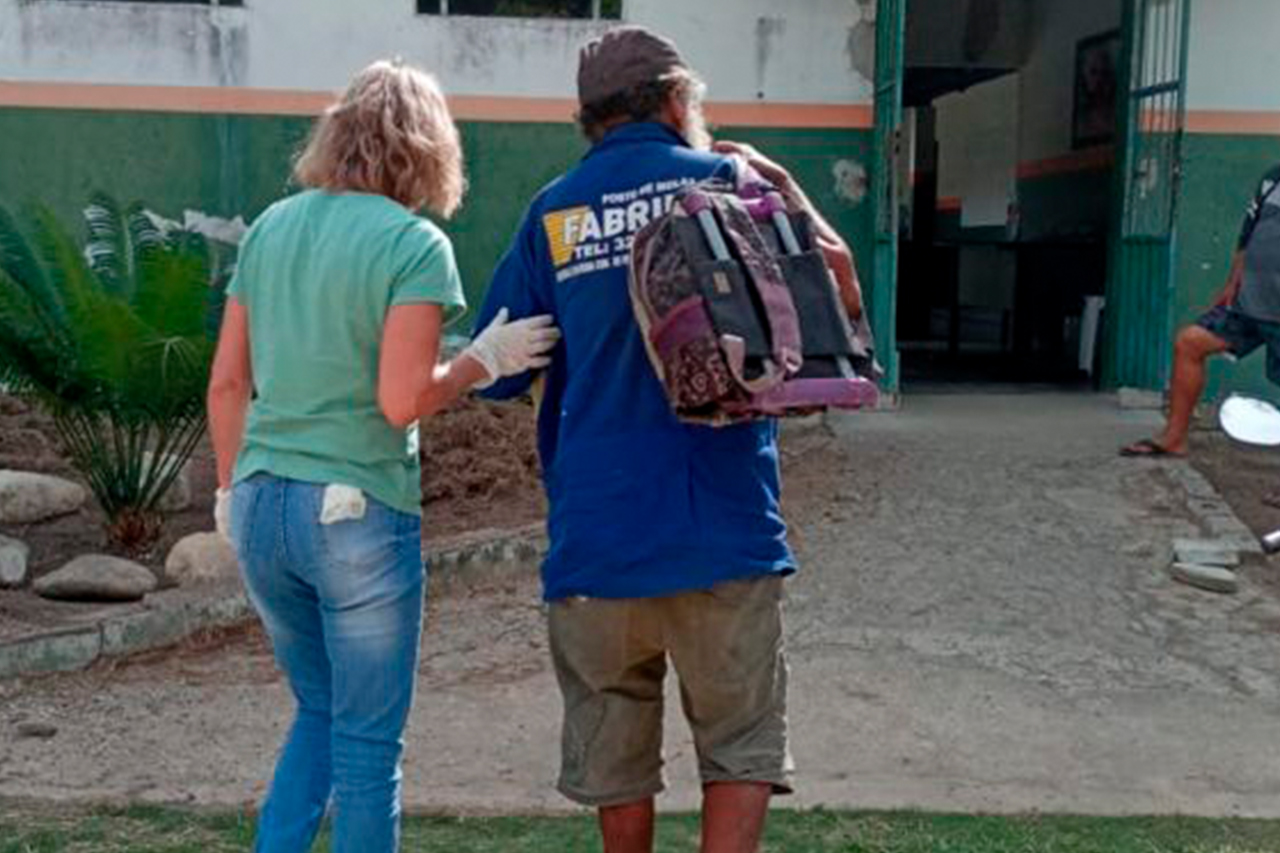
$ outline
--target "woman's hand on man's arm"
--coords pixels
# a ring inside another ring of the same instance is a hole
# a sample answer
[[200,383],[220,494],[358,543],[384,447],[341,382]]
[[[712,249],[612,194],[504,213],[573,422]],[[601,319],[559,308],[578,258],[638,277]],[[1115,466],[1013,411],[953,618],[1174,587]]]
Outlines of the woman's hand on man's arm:
[[505,307],[500,309],[494,319],[472,342],[462,354],[478,361],[485,369],[488,378],[476,387],[484,388],[502,378],[520,374],[533,369],[542,369],[550,364],[550,354],[560,339],[560,333],[551,315],[543,314],[512,321],[508,320],[509,312]]
[[543,315],[507,322],[505,309],[458,357],[445,364],[437,364],[444,310],[438,305],[424,303],[391,307],[384,327],[378,386],[378,403],[385,417],[395,426],[406,426],[446,407],[473,388],[484,387],[501,378],[546,366],[560,335],[549,316]]

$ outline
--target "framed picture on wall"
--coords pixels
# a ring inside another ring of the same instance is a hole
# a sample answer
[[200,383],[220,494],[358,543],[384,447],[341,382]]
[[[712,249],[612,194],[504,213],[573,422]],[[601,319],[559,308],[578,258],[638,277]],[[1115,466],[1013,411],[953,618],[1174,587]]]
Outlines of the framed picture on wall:
[[1078,149],[1109,143],[1115,140],[1117,117],[1117,99],[1120,83],[1121,31],[1116,29],[1082,39],[1076,45],[1072,129],[1072,147]]

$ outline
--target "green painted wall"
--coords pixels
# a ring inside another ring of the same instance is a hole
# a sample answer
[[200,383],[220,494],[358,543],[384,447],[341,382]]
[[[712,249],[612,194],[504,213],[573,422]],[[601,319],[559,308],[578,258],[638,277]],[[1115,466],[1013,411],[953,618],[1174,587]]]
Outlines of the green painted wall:
[[1108,229],[1113,174],[1111,169],[1092,169],[1022,179],[1018,181],[1021,239],[1030,241],[1064,239],[1105,239]]
[[[1226,277],[1245,208],[1263,173],[1280,160],[1280,138],[1261,136],[1234,136],[1189,134],[1185,141],[1185,159],[1175,261],[1176,285],[1173,308],[1175,329],[1193,321],[1217,295]],[[1280,390],[1266,380],[1264,372],[1265,357],[1259,352],[1234,365],[1224,359],[1210,360],[1208,395],[1217,398],[1234,389],[1280,399]]]
[[[273,201],[287,193],[290,157],[301,146],[311,122],[306,118],[8,109],[0,111],[0,203],[14,209],[35,201],[51,206],[64,221],[75,223],[90,191],[100,188],[125,201],[140,200],[159,213],[177,219],[187,208],[225,217],[243,214],[248,222]],[[447,226],[456,239],[459,261],[470,298],[476,299],[519,219],[523,202],[579,156],[583,147],[571,126],[530,124],[468,124],[462,126],[470,187],[464,206]]]
[[[124,200],[139,199],[162,214],[177,217],[187,208],[227,217],[242,213],[249,220],[287,190],[288,163],[310,126],[306,118],[144,113],[0,108],[0,203],[12,209],[36,200],[51,206],[65,221],[77,222],[82,204],[93,189],[101,188]],[[454,237],[470,298],[478,299],[528,200],[540,187],[572,165],[586,148],[573,127],[566,124],[464,123],[462,127],[471,188],[462,210],[447,227]],[[1191,321],[1210,300],[1224,278],[1244,205],[1262,172],[1280,158],[1280,138],[1190,135],[1187,139],[1176,265],[1175,328]],[[720,128],[717,136],[750,142],[788,166],[854,247],[868,296],[871,292],[872,207],[869,198],[853,203],[837,190],[833,168],[840,159],[870,164],[872,136],[868,130]],[[1097,217],[1099,198],[1105,198],[1110,172],[1102,171],[1022,181],[1023,240],[1044,236],[1080,236]],[[1280,396],[1263,376],[1263,359],[1255,356],[1236,366],[1216,359],[1210,370],[1210,392],[1216,396],[1234,388]]]
[[[0,203],[14,210],[35,201],[49,206],[67,223],[78,223],[82,207],[92,189],[102,189],[124,201],[140,200],[161,215],[179,219],[186,208],[229,218],[241,213],[250,222],[265,206],[288,192],[289,161],[304,139],[311,122],[305,118],[0,108]],[[446,226],[453,237],[469,300],[477,303],[529,200],[541,187],[575,163],[585,150],[585,143],[570,124],[465,123],[461,124],[470,188],[461,210]],[[864,131],[820,130],[765,130],[732,127],[718,135],[750,142],[788,166],[859,252],[859,266],[870,276],[870,203],[853,205],[836,195],[832,167],[842,157],[868,163],[871,134]]]
[[[1019,208],[1019,240],[1024,241],[1039,241],[1105,239],[1110,211],[1112,173],[1111,169],[1091,169],[1021,179],[1016,183]],[[940,210],[935,213],[935,239],[945,242],[988,242],[1006,240],[1006,228],[1002,225],[975,227],[962,226],[960,210]]]
[[256,213],[283,191],[287,173],[281,168],[306,132],[307,123],[299,119],[24,109],[4,109],[0,111],[0,201],[12,209],[36,200],[53,208],[66,221],[75,222],[90,191],[100,188],[124,200],[140,199],[160,213],[175,216],[186,207],[224,216]]
[[[527,203],[540,189],[578,160],[586,148],[586,143],[573,126],[565,124],[522,124],[466,123],[461,126],[469,180],[469,191],[462,207],[446,228],[453,238],[469,303],[476,307],[482,297],[493,269],[501,258],[519,224]],[[469,331],[469,323],[464,321],[455,327],[461,332]]]

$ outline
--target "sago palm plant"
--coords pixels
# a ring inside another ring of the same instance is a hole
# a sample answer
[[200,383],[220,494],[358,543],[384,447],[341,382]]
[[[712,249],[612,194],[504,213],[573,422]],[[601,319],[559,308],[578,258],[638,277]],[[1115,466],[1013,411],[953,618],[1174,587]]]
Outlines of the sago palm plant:
[[205,428],[204,393],[211,361],[218,292],[205,238],[183,231],[165,233],[137,203],[123,209],[109,197],[97,193],[85,210],[86,240],[81,246],[47,209],[37,209],[25,234],[9,213],[0,207],[0,382],[50,413],[72,464],[85,479],[107,517],[107,534],[113,544],[128,552],[142,552],[158,538],[163,520],[157,504],[191,455]]

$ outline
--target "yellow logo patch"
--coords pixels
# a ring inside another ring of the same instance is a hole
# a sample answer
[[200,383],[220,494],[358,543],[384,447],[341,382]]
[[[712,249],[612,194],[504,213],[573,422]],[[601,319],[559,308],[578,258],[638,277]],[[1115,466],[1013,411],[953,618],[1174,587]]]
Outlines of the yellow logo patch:
[[543,223],[547,236],[554,265],[558,267],[563,266],[573,259],[575,250],[585,237],[586,231],[582,226],[585,219],[592,211],[588,205],[548,213],[543,216]]

